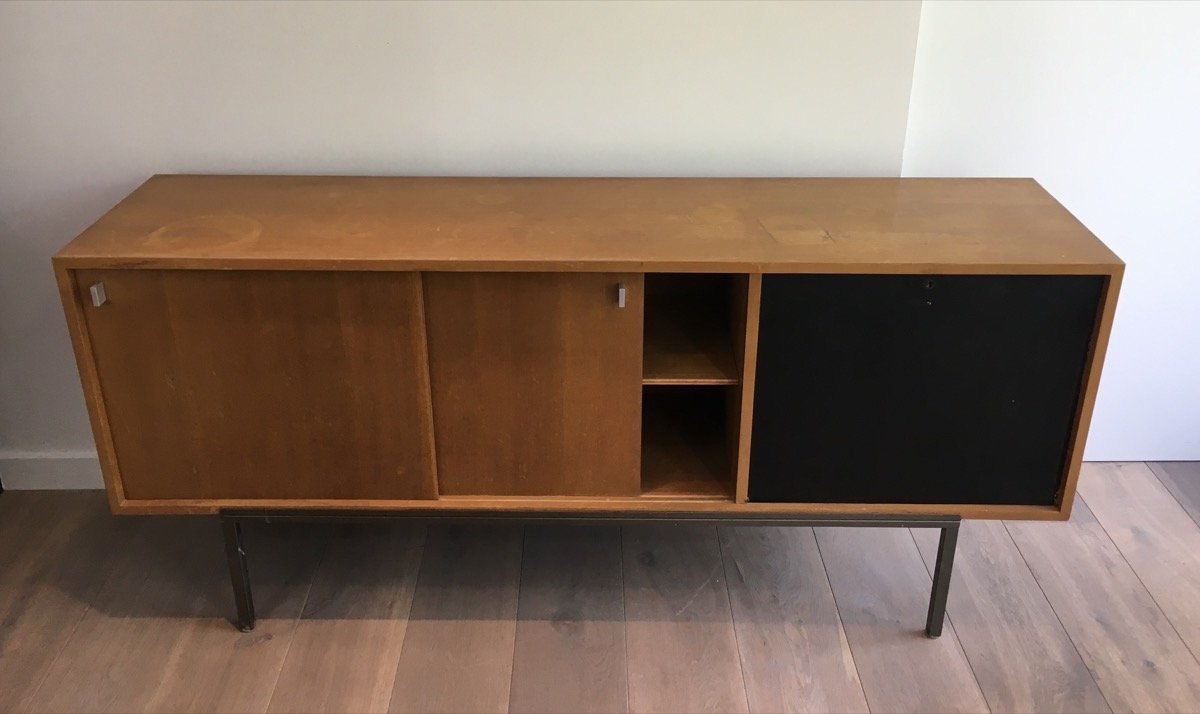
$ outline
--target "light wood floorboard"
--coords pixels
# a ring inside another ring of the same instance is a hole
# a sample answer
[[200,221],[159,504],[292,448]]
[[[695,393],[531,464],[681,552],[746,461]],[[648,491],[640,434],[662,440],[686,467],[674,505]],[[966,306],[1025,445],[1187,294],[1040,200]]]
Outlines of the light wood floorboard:
[[36,711],[146,711],[161,680],[161,673],[183,629],[193,618],[204,616],[209,594],[196,586],[208,561],[203,552],[204,545],[214,546],[220,541],[205,544],[204,522],[169,519],[141,519],[123,548],[105,557],[111,570],[102,588],[95,595],[73,633],[69,645],[60,653],[29,708]]
[[1190,515],[1195,522],[1200,526],[1200,462],[1152,462],[1147,464],[1163,484]]
[[626,662],[621,530],[617,527],[563,526],[530,526],[526,530],[509,711],[558,713],[577,712],[623,712],[628,710],[628,676]]
[[811,528],[723,527],[719,529],[735,628],[751,712],[866,712],[869,708]]
[[395,675],[390,707],[391,712],[445,712],[449,713],[502,712],[508,708],[512,670],[523,535],[521,526],[451,525],[430,528],[402,656]]
[[748,708],[716,528],[711,526],[680,525],[676,526],[630,526],[624,528],[624,576],[627,652],[631,712],[745,712]]
[[944,635],[934,642],[922,635],[937,532],[921,530],[672,527],[490,526],[416,527],[399,523],[346,526],[303,524],[253,525],[245,532],[260,623],[253,633],[236,632],[226,565],[215,518],[113,517],[99,492],[0,492],[0,711],[457,711],[865,711],[1177,711],[1200,711],[1200,464],[1087,464],[1070,523],[968,522],[962,528]]
[[[28,711],[41,687],[43,703],[59,687],[66,672],[59,661],[71,659],[72,653],[63,653],[80,622],[95,604],[111,570],[116,568],[120,558],[112,559],[109,554],[124,552],[141,523],[135,520],[116,521],[108,514],[105,496],[100,492],[0,494],[0,682],[0,712]],[[49,679],[53,670],[60,673]]]
[[1173,627],[1084,502],[1076,503],[1069,523],[1009,522],[1005,524],[1113,711],[1158,712],[1188,712],[1200,709],[1200,667]]
[[205,546],[203,582],[196,584],[206,592],[205,613],[185,622],[161,672],[160,681],[147,711],[226,712],[263,711],[268,708],[329,536],[327,530],[290,524],[267,526],[253,525],[244,527],[247,546],[252,548],[253,586],[258,621],[254,631],[229,638],[230,627],[226,617],[229,593],[224,587],[225,563],[215,548],[215,531]]
[[423,528],[400,523],[373,524],[337,526],[313,580],[267,710],[273,712],[379,712],[387,710],[404,639],[425,535]]
[[924,635],[926,607],[932,583],[908,530],[888,528],[869,529],[819,528],[815,531],[841,618],[870,707],[872,712],[976,712],[989,710],[952,626],[948,623],[941,637],[932,641]]
[[[1001,521],[973,521],[962,524],[947,612],[992,712],[1106,712],[1111,711],[1094,680]],[[932,574],[938,550],[938,530],[915,529],[911,531]]]
[[1088,464],[1081,476],[1079,492],[1105,531],[1194,655],[1200,654],[1200,528],[1144,463]]

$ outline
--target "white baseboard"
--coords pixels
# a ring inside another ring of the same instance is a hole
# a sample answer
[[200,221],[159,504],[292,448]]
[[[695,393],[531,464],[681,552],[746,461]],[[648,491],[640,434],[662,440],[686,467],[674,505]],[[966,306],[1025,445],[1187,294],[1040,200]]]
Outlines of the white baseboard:
[[5,490],[78,489],[100,489],[104,487],[98,457],[94,451],[9,452],[0,451],[0,482]]

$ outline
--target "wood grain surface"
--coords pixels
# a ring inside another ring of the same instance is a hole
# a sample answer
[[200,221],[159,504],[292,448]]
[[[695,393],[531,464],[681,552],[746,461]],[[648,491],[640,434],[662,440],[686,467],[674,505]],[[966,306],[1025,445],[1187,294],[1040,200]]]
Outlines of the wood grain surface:
[[123,499],[151,500],[167,498],[428,498],[436,495],[428,379],[419,275],[414,274],[281,272],[149,271],[80,271],[75,277],[83,294],[94,284],[104,284],[109,302],[99,307],[85,306],[87,326],[116,454]]
[[[440,494],[450,495],[559,496],[633,496],[639,492],[639,461],[642,359],[642,276],[633,274],[528,274],[440,273],[425,276],[427,318]],[[618,284],[627,287],[626,307],[617,306]]]
[[430,528],[402,652],[394,679],[389,708],[391,712],[433,713],[504,712],[508,706],[512,674],[517,605],[521,568],[523,529],[519,526],[455,525]]
[[384,712],[388,708],[408,622],[425,535],[425,528],[406,524],[339,525],[311,581],[311,587],[291,641],[267,711],[274,712]]
[[[623,685],[632,711],[861,711],[865,701],[873,711],[1160,711],[1200,711],[1200,663],[1185,641],[1196,607],[1190,595],[1198,567],[1189,544],[1197,526],[1166,498],[1149,471],[1127,465],[1085,467],[1082,499],[1070,523],[965,524],[959,541],[946,634],[932,642],[921,633],[936,535],[933,531],[840,530],[837,541],[803,528],[763,528],[643,527],[626,542],[615,527],[530,526],[523,542],[513,526],[432,527],[426,541],[406,526],[337,527],[304,523],[250,524],[245,538],[260,619],[256,631],[241,634],[229,623],[234,611],[217,525],[205,518],[113,518],[101,492],[0,492],[0,710],[16,712],[237,712],[346,710],[495,711],[621,711]],[[1176,463],[1172,473],[1188,489],[1193,470]]]
[[[948,614],[992,712],[1107,712],[1110,708],[1002,522],[983,521],[962,524],[948,603]],[[933,529],[912,529],[928,571],[932,574],[937,558],[938,531]]]
[[1149,462],[1147,465],[1198,525],[1200,525],[1200,462]]
[[[97,641],[66,649],[81,623],[105,589],[107,577],[121,562],[142,524],[133,519],[122,519],[118,524],[107,514],[104,495],[99,492],[25,492],[15,497],[10,493],[0,494],[0,712],[30,711],[45,707],[62,685],[60,678],[77,677],[61,660],[88,662],[77,658],[75,649],[90,650],[104,645]],[[63,708],[72,709],[82,705],[63,702]]]
[[[88,644],[63,650],[45,677],[56,685],[41,687],[28,708],[41,711],[129,711],[143,707],[148,692],[158,688],[163,671],[179,644],[181,631],[194,625],[192,618],[204,615],[211,600],[206,589],[193,586],[203,580],[203,569],[220,563],[220,557],[201,536],[207,523],[192,519],[141,519],[120,550],[94,554],[98,562],[104,562],[109,578],[89,599],[90,606],[75,620],[73,636]],[[141,616],[138,627],[130,627],[128,619],[133,612]],[[211,558],[204,558],[206,545]],[[79,697],[77,692],[87,692],[87,697]],[[266,653],[260,662],[271,659]]]
[[1144,463],[1086,464],[1080,483],[1080,494],[1108,536],[1117,546],[1141,581],[1154,596],[1155,601],[1193,654],[1200,654],[1200,559],[1200,528]]
[[403,178],[393,177],[159,175],[154,176],[57,255],[60,267],[285,268],[323,269],[668,271],[991,272],[1113,272],[1121,262],[1034,180],[885,178],[788,179]]
[[1118,548],[1084,502],[1077,504],[1068,524],[1009,523],[1005,524],[1113,711],[1194,711],[1200,704],[1200,665]]
[[624,712],[628,710],[628,679],[626,662],[621,530],[616,527],[564,526],[530,526],[526,528],[509,711],[554,714],[573,712]]
[[723,527],[719,530],[732,609],[750,711],[759,712],[867,712],[868,707],[858,673],[811,528],[757,528]]
[[160,665],[147,662],[146,674],[157,672],[157,686],[146,710],[150,711],[211,712],[265,711],[271,700],[311,587],[330,539],[330,530],[294,524],[248,524],[244,529],[245,543],[252,549],[251,562],[257,621],[254,631],[229,637],[229,615],[224,606],[227,595],[220,586],[226,564],[207,544],[199,561],[205,566],[197,573],[197,588],[206,595],[200,617],[179,617],[169,625],[178,637],[169,655]]
[[599,512],[626,511],[684,513],[748,513],[781,515],[794,514],[949,514],[974,519],[1063,520],[1062,512],[1055,506],[1023,506],[984,504],[937,504],[817,503],[734,503],[727,498],[694,498],[523,496],[448,496],[433,500],[347,499],[176,499],[123,501],[115,511],[125,514],[215,514],[222,508],[351,509],[370,511],[437,511],[490,510],[508,512],[542,513],[548,511],[571,511],[583,514]]
[[[1110,278],[1099,315],[1059,503],[1052,507],[792,504],[771,509],[792,512],[961,512],[966,517],[1066,518],[1071,503],[1124,264],[1032,179],[535,179],[156,175],[54,257],[65,307],[113,510],[124,513],[211,513],[223,507],[428,507],[435,496],[507,497],[480,501],[484,508],[689,509],[697,499],[710,499],[706,510],[741,509],[746,493],[758,288],[762,272],[1099,274]],[[638,499],[638,397],[625,372],[639,362],[639,382],[742,386],[727,393],[728,456],[738,476],[730,490],[734,503],[715,503],[706,484],[697,495],[651,481],[653,499]],[[641,375],[642,274],[704,277],[734,285],[729,340],[670,321],[647,341]],[[107,277],[110,305],[92,309],[81,298],[97,277]],[[631,289],[626,310],[612,310],[613,277]],[[605,497],[627,501],[548,501],[548,498]],[[426,331],[434,354],[424,369]]]
[[623,528],[624,540],[623,558],[630,710],[638,712],[746,712],[748,708],[717,534],[713,526],[632,526]]
[[837,606],[869,705],[872,712],[987,712],[987,705],[951,623],[947,623],[940,639],[928,640],[923,629],[931,582],[909,533],[894,529],[862,529],[820,528],[815,531]]

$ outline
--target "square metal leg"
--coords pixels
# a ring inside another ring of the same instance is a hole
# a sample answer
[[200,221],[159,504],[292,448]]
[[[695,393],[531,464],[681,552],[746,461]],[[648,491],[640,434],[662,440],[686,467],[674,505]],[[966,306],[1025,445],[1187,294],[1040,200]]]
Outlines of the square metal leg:
[[945,618],[945,612],[959,528],[959,524],[955,523],[941,528],[938,552],[934,572],[926,629],[927,637],[936,638],[941,635]]
[[245,550],[243,546],[241,524],[237,521],[223,515],[221,521],[226,553],[237,609],[237,619],[236,624],[239,630],[248,632],[254,629],[256,621]]

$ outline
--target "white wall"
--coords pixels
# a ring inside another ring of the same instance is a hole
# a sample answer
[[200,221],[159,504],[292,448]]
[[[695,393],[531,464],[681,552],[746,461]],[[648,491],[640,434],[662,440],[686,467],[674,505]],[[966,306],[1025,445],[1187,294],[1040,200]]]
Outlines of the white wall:
[[1200,460],[1200,3],[969,2],[925,2],[922,9],[903,173],[912,176],[1033,176],[1126,261],[1127,269],[1086,456],[1094,460]]
[[156,172],[243,172],[552,175],[899,175],[919,9],[914,3],[276,3],[0,3],[0,476],[8,488],[100,484],[81,394],[49,266],[49,256],[145,178]]
[[98,469],[49,263],[51,254],[151,173],[172,171],[423,174],[578,175],[897,175],[918,175],[1034,176],[1130,263],[1086,457],[1093,459],[1200,459],[1200,291],[1192,275],[1200,259],[1200,24],[1198,3],[615,3],[0,3],[0,475],[7,487],[98,484]]

